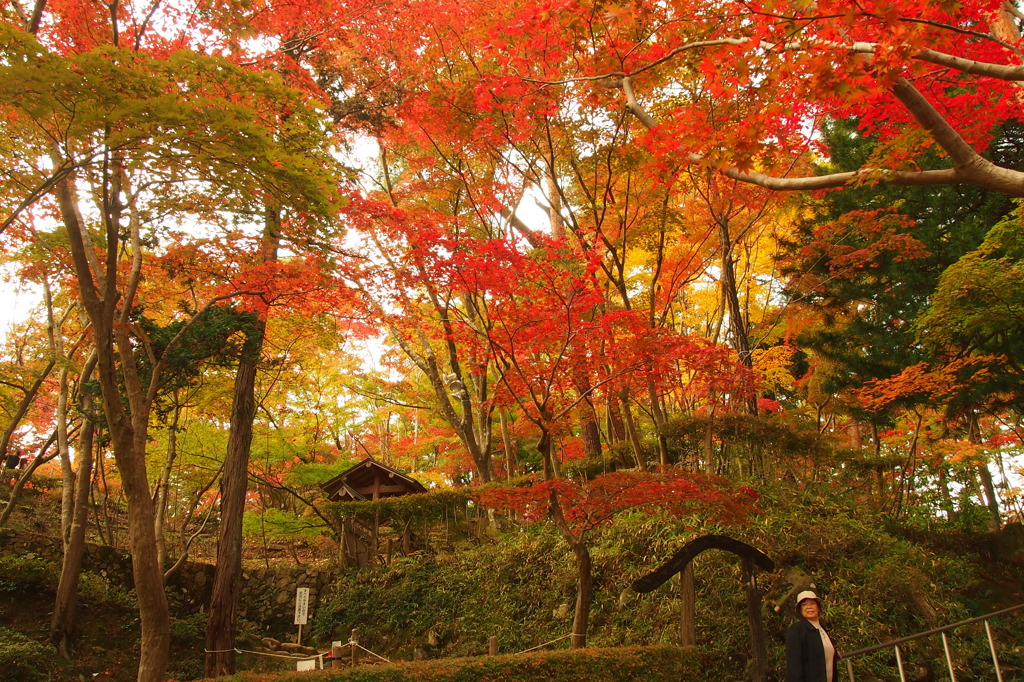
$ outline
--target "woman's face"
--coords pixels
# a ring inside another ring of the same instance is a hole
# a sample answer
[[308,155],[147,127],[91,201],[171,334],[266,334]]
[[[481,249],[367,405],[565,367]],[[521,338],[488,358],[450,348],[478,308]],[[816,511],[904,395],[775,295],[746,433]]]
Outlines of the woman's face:
[[815,620],[819,617],[820,609],[816,601],[812,599],[806,599],[800,603],[800,610],[801,616],[809,620]]

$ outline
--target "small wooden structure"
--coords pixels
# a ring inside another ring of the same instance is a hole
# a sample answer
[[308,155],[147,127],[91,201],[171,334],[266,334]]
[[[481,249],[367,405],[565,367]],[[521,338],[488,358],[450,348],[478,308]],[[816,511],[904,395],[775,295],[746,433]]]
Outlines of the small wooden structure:
[[747,544],[729,537],[720,535],[705,535],[688,543],[659,568],[634,581],[629,589],[638,593],[647,593],[656,589],[678,572],[682,581],[682,644],[687,647],[696,644],[694,625],[695,615],[693,578],[690,564],[696,556],[709,549],[721,549],[734,554],[742,560],[742,573],[746,594],[751,646],[751,666],[750,675],[753,682],[767,682],[768,674],[767,648],[761,616],[761,594],[756,584],[755,566],[767,571],[775,569],[774,561],[759,550]]
[[322,484],[321,488],[326,492],[330,501],[364,501],[427,492],[425,487],[417,481],[371,458],[367,458]]
[[[419,482],[371,458],[367,458],[320,485],[330,500],[335,502],[368,501],[427,492],[426,488]],[[360,567],[366,566],[380,554],[382,520],[387,528],[388,520],[382,519],[379,508],[372,521],[360,520],[351,516],[341,516],[339,529],[340,557],[343,564],[348,565],[350,561]],[[386,557],[385,561],[390,562],[392,554],[399,546],[404,553],[412,551],[412,532],[408,521],[403,528],[398,529],[398,547],[390,535],[394,530],[388,531]]]

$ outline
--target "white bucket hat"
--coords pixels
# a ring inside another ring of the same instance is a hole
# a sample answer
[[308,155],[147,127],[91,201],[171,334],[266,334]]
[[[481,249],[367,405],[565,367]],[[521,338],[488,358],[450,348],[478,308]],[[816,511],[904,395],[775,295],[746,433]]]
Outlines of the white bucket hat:
[[803,600],[812,599],[820,605],[821,601],[814,591],[806,590],[797,594],[796,601],[798,606]]

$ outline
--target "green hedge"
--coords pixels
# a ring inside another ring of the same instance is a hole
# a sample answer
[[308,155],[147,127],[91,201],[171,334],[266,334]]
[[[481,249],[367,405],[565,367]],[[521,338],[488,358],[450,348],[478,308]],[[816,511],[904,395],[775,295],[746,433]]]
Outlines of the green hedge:
[[258,680],[287,680],[291,682],[323,682],[326,676],[339,682],[533,682],[537,680],[552,682],[668,682],[699,679],[699,666],[696,655],[692,650],[664,646],[647,647],[591,648],[574,651],[533,652],[526,654],[446,659],[363,666],[348,670],[283,673],[257,675],[242,673],[227,677],[219,678],[219,682],[250,682]]
[[466,506],[471,500],[468,490],[438,490],[425,493],[396,497],[384,498],[373,501],[351,501],[328,503],[321,506],[325,514],[333,519],[336,526],[340,526],[341,519],[347,517],[357,519],[364,522],[372,522],[377,519],[404,523],[410,521],[437,521],[450,517],[455,509],[464,514]]

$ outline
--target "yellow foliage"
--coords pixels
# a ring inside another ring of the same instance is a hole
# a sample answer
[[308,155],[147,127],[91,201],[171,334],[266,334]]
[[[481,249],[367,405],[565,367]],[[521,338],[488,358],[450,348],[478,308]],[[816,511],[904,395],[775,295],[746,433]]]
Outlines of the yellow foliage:
[[779,345],[764,349],[755,349],[752,354],[754,370],[758,373],[761,389],[767,392],[792,388],[795,382],[795,378],[789,370],[796,349],[788,345]]

